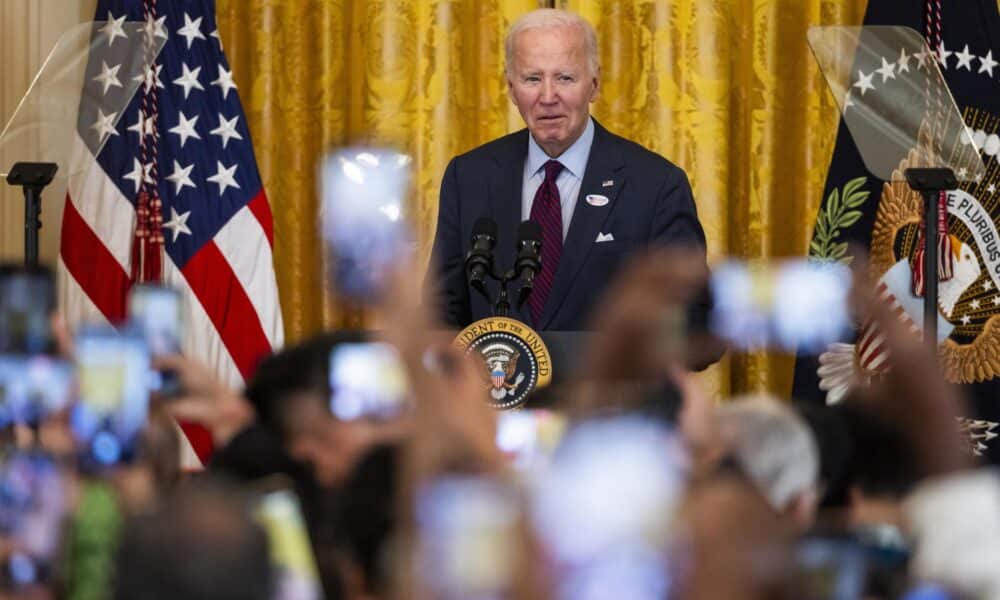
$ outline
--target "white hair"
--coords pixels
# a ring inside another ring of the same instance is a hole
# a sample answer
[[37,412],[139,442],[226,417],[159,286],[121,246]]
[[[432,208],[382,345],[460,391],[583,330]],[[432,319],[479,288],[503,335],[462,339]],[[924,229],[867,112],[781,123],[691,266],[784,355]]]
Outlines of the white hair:
[[583,33],[585,49],[588,63],[591,74],[596,76],[599,72],[599,62],[598,45],[596,32],[591,23],[581,16],[573,12],[560,9],[544,8],[529,12],[521,16],[511,25],[505,40],[505,67],[509,73],[510,67],[513,63],[514,43],[516,36],[529,29],[577,28]]
[[819,454],[814,435],[805,421],[790,407],[773,397],[761,395],[741,398],[720,405],[717,410],[718,423],[732,457],[777,511],[784,511],[799,494],[816,490],[819,474]]

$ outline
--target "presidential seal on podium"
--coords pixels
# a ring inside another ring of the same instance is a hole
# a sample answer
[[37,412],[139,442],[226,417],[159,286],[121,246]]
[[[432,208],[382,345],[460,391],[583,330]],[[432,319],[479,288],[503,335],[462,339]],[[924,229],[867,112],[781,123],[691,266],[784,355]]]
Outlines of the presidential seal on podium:
[[551,357],[548,349],[539,334],[523,322],[504,317],[493,317],[476,321],[460,332],[454,341],[454,345],[466,354],[482,360],[482,370],[484,394],[489,404],[500,411],[520,408],[532,392],[549,384],[552,376]]

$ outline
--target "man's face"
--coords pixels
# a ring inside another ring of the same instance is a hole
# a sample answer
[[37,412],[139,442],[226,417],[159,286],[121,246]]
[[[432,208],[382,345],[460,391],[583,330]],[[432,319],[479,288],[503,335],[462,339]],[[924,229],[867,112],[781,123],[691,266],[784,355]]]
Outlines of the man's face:
[[507,81],[509,94],[537,143],[551,157],[559,156],[580,137],[586,127],[589,116],[589,104],[596,98],[599,82],[598,74],[590,72],[586,54],[584,33],[578,27],[531,28],[521,32],[514,39],[512,64],[508,65]]

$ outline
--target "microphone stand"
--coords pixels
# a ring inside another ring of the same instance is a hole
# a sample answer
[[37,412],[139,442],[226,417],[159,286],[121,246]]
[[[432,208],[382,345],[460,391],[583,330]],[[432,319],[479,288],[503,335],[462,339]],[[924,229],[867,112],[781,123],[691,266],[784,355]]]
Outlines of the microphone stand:
[[25,209],[24,218],[25,222],[24,253],[25,265],[30,268],[38,267],[39,245],[39,231],[42,225],[40,220],[41,210],[41,192],[53,179],[58,168],[55,163],[35,163],[19,162],[14,164],[7,176],[6,180],[9,185],[22,187],[25,200]]

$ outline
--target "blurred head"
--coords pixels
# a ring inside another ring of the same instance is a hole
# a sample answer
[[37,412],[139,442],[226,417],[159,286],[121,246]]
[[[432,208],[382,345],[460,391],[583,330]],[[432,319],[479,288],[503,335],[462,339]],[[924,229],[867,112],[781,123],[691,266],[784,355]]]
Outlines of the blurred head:
[[359,332],[339,332],[320,335],[271,356],[261,364],[247,388],[245,395],[256,408],[262,425],[277,434],[286,452],[293,458],[310,466],[317,481],[324,487],[334,487],[341,484],[361,455],[374,443],[394,436],[398,424],[378,422],[364,419],[342,420],[336,418],[330,409],[330,354],[340,344],[365,342],[365,336]]
[[506,60],[506,76],[510,98],[517,107],[534,139],[549,156],[558,157],[578,139],[586,127],[589,116],[589,104],[597,98],[600,77],[596,36],[594,29],[585,19],[571,12],[554,9],[539,9],[523,16],[512,25],[505,42]]
[[239,498],[218,489],[188,488],[152,512],[127,522],[117,559],[115,597],[121,600],[139,598],[147,600],[266,600],[270,598],[272,582],[268,551],[268,541],[263,530],[253,522]]
[[790,519],[792,524],[805,528],[811,525],[814,518],[818,494],[819,457],[816,443],[808,426],[791,408],[776,399],[763,397],[735,399],[718,407],[719,430],[729,455],[765,497],[773,508]]
[[389,591],[388,574],[385,563],[388,543],[392,538],[397,522],[400,446],[383,444],[374,447],[361,458],[344,484],[341,518],[348,556],[358,570],[364,592],[380,598]]
[[856,526],[899,523],[902,500],[919,480],[918,468],[914,456],[914,451],[900,430],[862,406],[848,404],[843,407],[844,415],[850,434],[852,449],[848,469],[850,521]]

